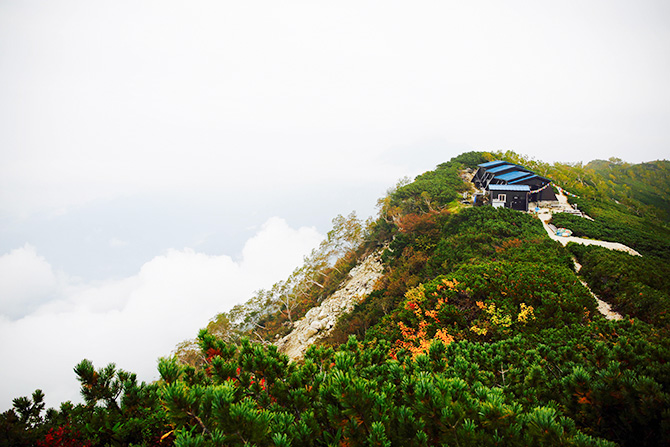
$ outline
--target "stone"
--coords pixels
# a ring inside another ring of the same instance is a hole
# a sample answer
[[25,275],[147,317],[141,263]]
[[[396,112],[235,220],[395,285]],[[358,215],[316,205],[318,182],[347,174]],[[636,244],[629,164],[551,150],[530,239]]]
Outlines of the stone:
[[354,306],[374,290],[374,285],[383,272],[383,267],[380,250],[370,255],[350,271],[349,275],[342,286],[330,296],[323,300],[320,305],[310,309],[302,319],[294,323],[292,331],[275,343],[280,351],[286,354],[293,360],[300,359],[312,343],[328,335],[333,329],[340,316],[352,310]]

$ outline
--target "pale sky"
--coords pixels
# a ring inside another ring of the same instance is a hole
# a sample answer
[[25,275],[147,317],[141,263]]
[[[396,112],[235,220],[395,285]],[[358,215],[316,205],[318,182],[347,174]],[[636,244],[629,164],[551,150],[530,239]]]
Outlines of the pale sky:
[[211,317],[287,275],[329,229],[331,218],[355,210],[363,218],[375,213],[375,201],[401,177],[417,175],[462,152],[472,150],[511,150],[546,161],[584,161],[615,156],[631,162],[667,159],[670,149],[670,3],[662,1],[468,1],[337,1],[60,1],[0,0],[0,359],[0,411],[10,407],[12,398],[43,388],[49,405],[77,397],[78,390],[72,367],[85,356],[102,366],[111,361],[149,381],[156,377],[156,357],[167,354],[178,341],[195,336]]

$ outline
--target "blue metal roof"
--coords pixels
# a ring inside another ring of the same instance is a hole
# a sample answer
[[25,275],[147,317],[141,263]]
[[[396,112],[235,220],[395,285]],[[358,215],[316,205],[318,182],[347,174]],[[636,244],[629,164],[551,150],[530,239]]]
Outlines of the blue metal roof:
[[530,186],[526,185],[502,185],[498,184],[496,185],[489,185],[488,188],[491,191],[513,191],[530,192]]
[[530,179],[538,177],[536,174],[531,174],[531,175],[526,177],[520,178],[510,182],[512,184],[514,184],[523,181],[530,180]]
[[495,166],[503,163],[507,163],[507,162],[500,160],[494,160],[496,161],[492,161],[480,164],[477,166],[487,168]]
[[550,183],[552,181],[549,179],[535,174],[531,175],[532,176],[517,179],[511,182],[508,182],[511,184],[515,184],[527,181],[527,180],[538,179],[540,180],[542,184]]
[[487,172],[494,173],[492,174],[510,169],[518,168],[518,166],[509,163],[505,163],[505,164],[489,169],[487,169]]
[[525,176],[515,179],[511,181],[508,181],[508,184],[517,184],[522,183],[535,177],[537,177],[537,175],[529,173],[527,176]]
[[496,178],[509,182],[519,179],[526,176],[531,175],[529,172],[516,170],[517,171],[513,171],[496,176]]

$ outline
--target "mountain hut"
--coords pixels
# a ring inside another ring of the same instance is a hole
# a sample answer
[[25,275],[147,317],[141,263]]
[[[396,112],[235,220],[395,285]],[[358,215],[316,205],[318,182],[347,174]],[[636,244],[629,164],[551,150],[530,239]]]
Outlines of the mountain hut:
[[[472,181],[476,188],[486,191],[491,197],[491,203],[495,206],[502,206],[527,211],[529,202],[558,201],[551,186],[551,180],[536,174],[532,171],[522,166],[500,160],[490,162],[479,164]],[[506,189],[497,188],[505,185]],[[504,200],[497,199],[502,196]],[[524,193],[527,197],[523,198]]]

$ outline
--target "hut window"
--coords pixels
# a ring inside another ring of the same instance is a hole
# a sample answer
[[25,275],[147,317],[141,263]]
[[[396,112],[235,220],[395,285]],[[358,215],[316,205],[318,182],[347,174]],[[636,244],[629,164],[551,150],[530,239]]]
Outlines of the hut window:
[[498,194],[498,200],[500,201],[504,201],[502,202],[506,201],[506,194]]

